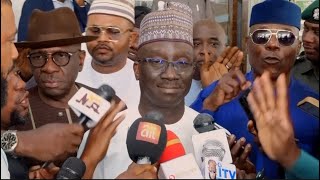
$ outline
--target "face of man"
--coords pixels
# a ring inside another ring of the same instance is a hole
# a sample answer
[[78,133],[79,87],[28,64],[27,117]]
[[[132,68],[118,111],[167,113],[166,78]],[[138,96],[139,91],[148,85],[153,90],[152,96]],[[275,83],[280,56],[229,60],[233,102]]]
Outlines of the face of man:
[[[93,58],[93,62],[99,66],[105,66],[107,67],[118,66],[122,64],[126,61],[128,54],[129,47],[132,43],[132,39],[133,33],[132,34],[133,25],[127,20],[121,17],[109,15],[99,14],[92,14],[88,16],[88,20],[86,34],[89,35],[97,35],[100,37],[93,41],[87,43],[87,47],[88,51]],[[96,27],[103,27],[102,30],[98,28]],[[112,28],[105,29],[110,26]]]
[[[278,76],[282,73],[289,74],[292,67],[293,67],[295,60],[300,48],[300,41],[296,38],[292,45],[284,45],[280,43],[275,34],[272,35],[268,42],[262,44],[263,41],[260,38],[259,40],[261,44],[254,43],[251,37],[262,38],[268,37],[265,33],[257,33],[257,37],[253,35],[247,39],[247,43],[248,53],[250,65],[251,65],[256,76],[261,76],[265,70],[270,71],[272,79],[276,80]],[[271,28],[272,33],[276,33],[277,30],[283,30],[292,32],[296,36],[298,37],[298,28],[286,25],[276,24],[258,24],[250,27],[250,33],[254,33],[257,29],[264,29],[270,30]],[[278,35],[285,37],[284,40],[288,40],[288,33],[286,32]]]
[[[140,48],[138,52],[138,57],[141,62],[137,65],[134,66],[136,78],[140,81],[141,95],[141,99],[145,99],[158,107],[171,107],[180,104],[184,99],[190,88],[194,69],[192,64],[193,62],[193,50],[192,46],[181,42],[169,42],[161,41],[147,44]],[[171,63],[165,68],[166,63],[162,60],[166,60],[177,64],[174,65]],[[150,61],[143,61],[147,59]]]
[[1,109],[1,126],[6,129],[10,127],[11,126],[21,124],[25,122],[25,119],[28,113],[28,108],[29,104],[28,97],[29,92],[25,90],[25,82],[21,79],[20,74],[19,76],[20,72],[17,68],[15,68],[11,71],[10,71],[8,75],[6,80],[7,82],[7,88],[5,89],[6,93],[6,102],[5,106]]
[[[226,36],[224,31],[221,25],[210,20],[202,20],[195,24],[194,27],[193,35],[194,41],[194,61],[202,63],[207,62],[214,63],[219,55],[220,55],[225,48],[226,40]],[[200,75],[199,66],[197,66],[194,77],[195,79],[200,80]]]
[[318,65],[319,65],[319,24],[311,23],[307,21],[305,21],[304,24],[304,28],[302,37],[303,45],[305,52],[307,58]]
[[13,11],[11,6],[6,4],[1,4],[1,74],[5,79],[9,72],[13,67],[13,60],[17,58],[18,57],[18,53],[16,48],[14,44],[14,42],[16,31],[15,21]]
[[[39,91],[41,94],[47,97],[58,98],[62,98],[69,94],[72,88],[75,84],[75,80],[78,74],[78,72],[82,70],[83,65],[85,56],[85,52],[80,51],[80,45],[71,45],[73,46],[58,47],[42,49],[32,50],[29,55],[34,77],[38,85]],[[40,66],[44,63],[39,63],[40,59],[47,59],[46,63],[41,67],[35,67]],[[34,56],[34,60],[30,59]],[[47,53],[52,54],[48,56]]]

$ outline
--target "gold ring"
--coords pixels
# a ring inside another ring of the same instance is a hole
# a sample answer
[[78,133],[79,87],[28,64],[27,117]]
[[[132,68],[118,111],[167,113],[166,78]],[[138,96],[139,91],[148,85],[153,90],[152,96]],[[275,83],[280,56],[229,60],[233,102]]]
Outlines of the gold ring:
[[227,65],[225,65],[228,70],[231,68]]

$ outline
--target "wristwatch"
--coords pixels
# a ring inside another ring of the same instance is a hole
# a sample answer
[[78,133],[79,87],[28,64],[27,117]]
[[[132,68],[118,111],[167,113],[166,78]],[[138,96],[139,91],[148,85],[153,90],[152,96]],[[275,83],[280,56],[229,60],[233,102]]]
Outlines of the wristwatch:
[[16,130],[9,130],[5,132],[1,135],[1,147],[2,149],[5,153],[14,154],[14,151],[18,143],[18,138],[16,132]]

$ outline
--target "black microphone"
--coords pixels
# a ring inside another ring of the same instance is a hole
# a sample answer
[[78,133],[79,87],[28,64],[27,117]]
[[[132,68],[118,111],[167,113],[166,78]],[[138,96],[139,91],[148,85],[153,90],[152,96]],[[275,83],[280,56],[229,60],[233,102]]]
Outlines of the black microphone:
[[[220,129],[224,129],[223,127],[216,123],[214,119],[210,114],[205,113],[201,113],[197,115],[193,122],[194,126],[195,129],[200,133],[208,132],[214,130]],[[225,129],[227,136],[230,136],[232,134],[226,130]]]
[[83,176],[86,170],[86,166],[84,162],[81,160],[75,157],[69,157],[63,164],[58,173],[56,177],[56,179],[81,179]]
[[129,156],[134,163],[141,164],[153,164],[157,162],[162,154],[166,146],[167,140],[167,133],[166,128],[163,122],[163,114],[156,112],[151,112],[143,117],[136,120],[131,126],[128,131],[127,138],[126,142]]

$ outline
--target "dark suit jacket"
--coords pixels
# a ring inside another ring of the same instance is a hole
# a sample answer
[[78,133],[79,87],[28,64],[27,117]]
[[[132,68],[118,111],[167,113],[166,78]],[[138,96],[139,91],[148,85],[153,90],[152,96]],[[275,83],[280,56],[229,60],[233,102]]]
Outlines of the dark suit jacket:
[[[34,9],[39,9],[43,11],[49,11],[54,9],[54,6],[52,0],[26,0],[24,3],[22,10],[18,28],[18,41],[25,41],[26,39],[28,26],[29,20]],[[78,19],[81,30],[84,33],[87,21],[87,14],[89,10],[90,6],[90,4],[88,4],[84,7],[80,7],[75,1],[73,1],[74,11]]]

